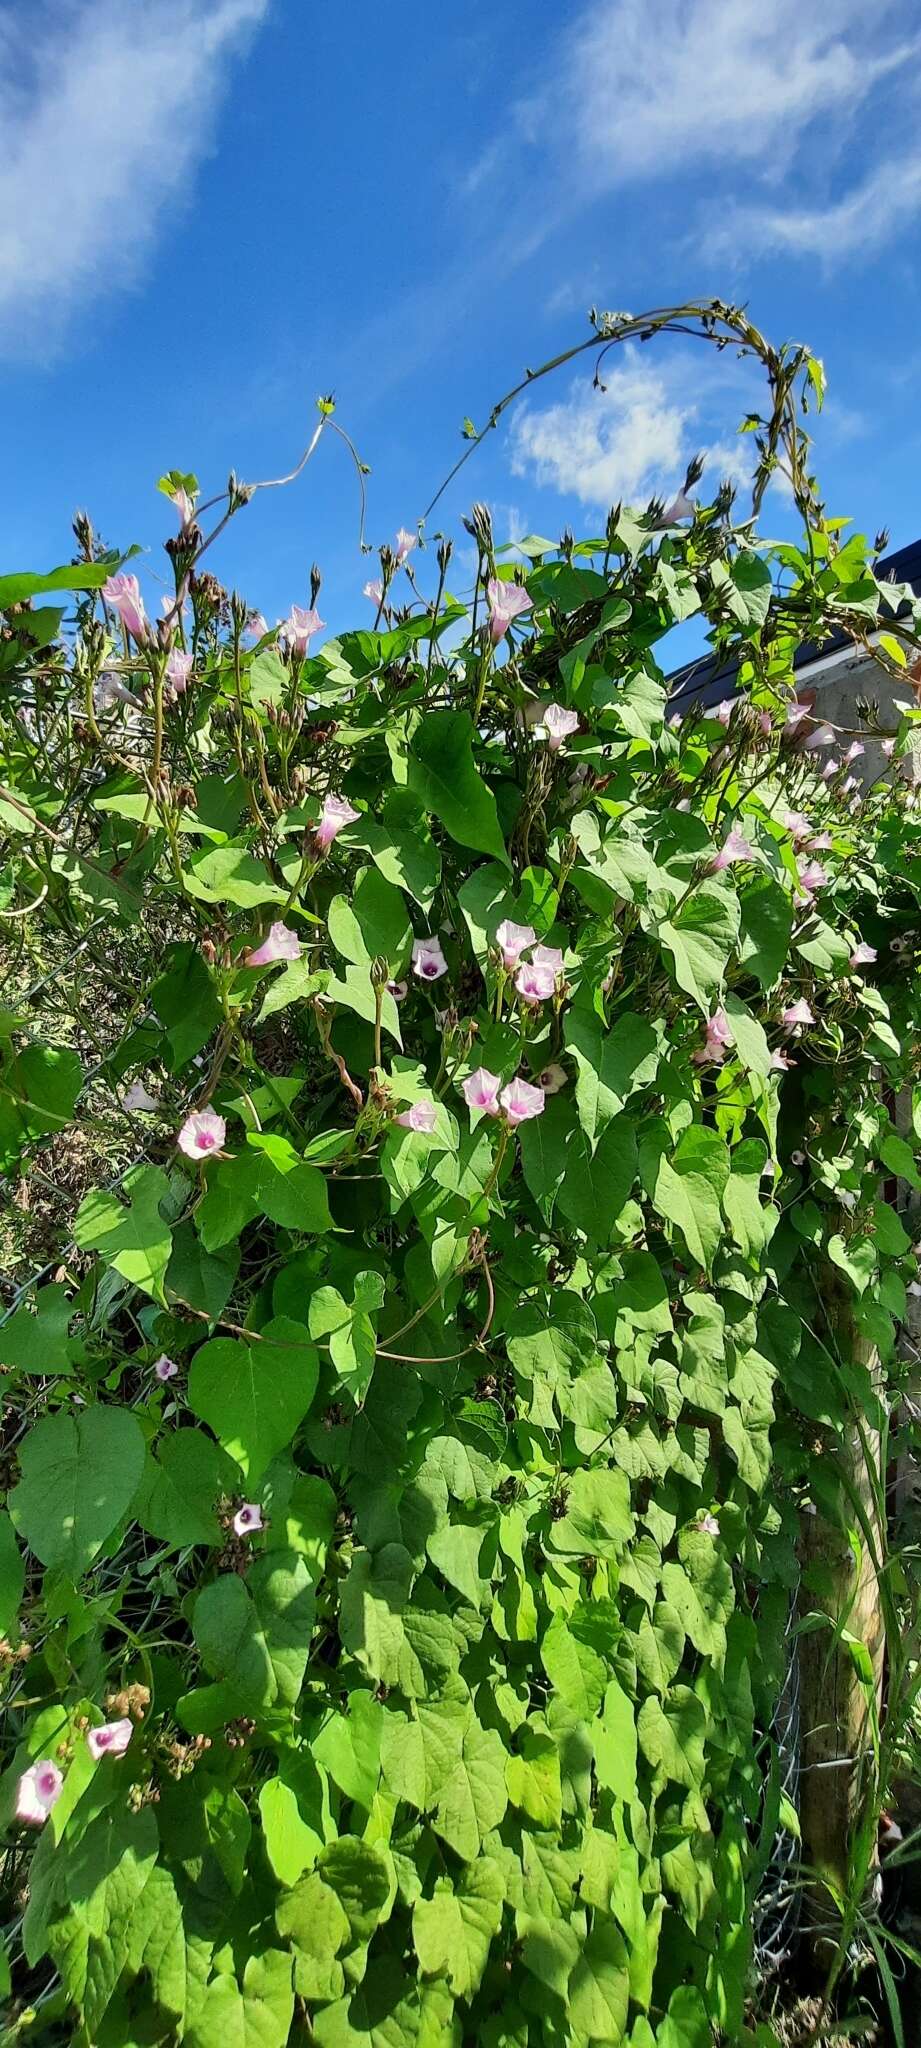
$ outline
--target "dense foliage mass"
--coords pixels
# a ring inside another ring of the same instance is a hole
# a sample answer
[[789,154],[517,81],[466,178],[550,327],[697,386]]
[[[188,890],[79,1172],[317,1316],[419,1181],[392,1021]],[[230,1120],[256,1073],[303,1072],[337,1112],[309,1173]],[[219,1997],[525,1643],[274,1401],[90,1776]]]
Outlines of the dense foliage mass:
[[[30,2040],[241,2048],[629,2043],[670,2048],[776,2037],[750,2017],[753,1909],[781,1808],[768,1735],[786,1656],[800,1504],[833,1511],[834,1443],[887,1408],[899,1385],[895,1338],[916,1261],[880,1177],[915,1176],[921,1114],[896,1129],[893,1101],[917,1073],[920,831],[909,779],[915,699],[858,733],[833,731],[796,695],[793,662],[803,638],[882,627],[881,698],[918,624],[909,594],[876,583],[867,549],[813,513],[801,550],[733,524],[731,500],[613,512],[600,538],[527,541],[511,565],[476,510],[473,606],[452,599],[449,545],[433,565],[408,533],[384,555],[364,627],[324,641],[316,599],[271,631],[201,568],[195,479],[175,475],[174,599],[151,625],[132,573],[78,522],[79,561],[49,577],[0,579],[5,942],[13,989],[46,971],[74,992],[97,961],[118,1020],[97,1061],[11,999],[0,1020],[0,1155],[29,1188],[86,1111],[87,1067],[119,1109],[111,1163],[73,1205],[44,1275],[0,1328],[10,1513],[0,1520],[0,1612],[8,1753],[1,1788],[15,2006]],[[713,710],[672,713],[655,649],[675,623],[699,615],[738,669],[738,690]],[[822,1296],[831,1269],[881,1372],[841,1346]],[[54,590],[77,593],[63,628]]]

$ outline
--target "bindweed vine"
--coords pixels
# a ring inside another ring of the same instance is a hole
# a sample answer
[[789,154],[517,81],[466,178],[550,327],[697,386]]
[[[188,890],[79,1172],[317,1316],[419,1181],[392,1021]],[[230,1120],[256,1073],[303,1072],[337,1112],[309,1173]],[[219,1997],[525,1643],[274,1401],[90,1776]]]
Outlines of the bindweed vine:
[[[498,550],[482,505],[470,516],[478,566],[470,605],[451,594],[451,541],[439,538],[429,599],[422,537],[402,528],[365,590],[366,624],[324,639],[320,580],[275,628],[198,562],[254,493],[233,479],[207,538],[194,476],[171,472],[173,591],[153,624],[137,574],[77,521],[78,561],[46,576],[0,578],[5,938],[11,995],[0,1017],[0,1160],[25,1190],[88,1128],[83,1049],[92,1031],[130,1163],[80,1185],[48,1255],[59,1261],[0,1327],[9,1511],[0,1518],[0,1616],[8,1750],[0,1791],[11,1930],[11,2037],[92,2044],[542,2048],[682,2048],[778,2038],[756,2010],[753,1907],[781,1810],[768,1733],[785,1670],[803,1510],[817,1506],[885,1589],[891,1740],[876,1713],[879,1665],[816,1582],[801,1611],[856,1671],[873,1708],[848,1877],[813,1872],[832,1919],[831,1994],[865,1907],[877,1823],[917,1693],[917,1622],[909,1570],[896,1581],[874,1517],[855,1505],[846,1447],[888,1432],[909,1374],[896,1345],[918,1263],[886,1178],[917,1188],[921,826],[912,776],[919,712],[907,669],[921,617],[911,593],[875,578],[872,551],[825,518],[811,474],[801,406],[823,383],[807,351],[771,351],[741,313],[716,305],[599,319],[586,347],[603,353],[623,337],[694,329],[763,363],[771,402],[753,431],[757,499],[782,467],[805,522],[803,545],[769,543],[733,515],[732,491],[696,506],[694,465],[672,507],[614,508],[600,536]],[[873,652],[884,705],[846,733],[795,692],[797,650],[836,631]],[[717,707],[670,706],[660,643],[696,615],[738,683]],[[64,991],[64,1024],[50,1032],[16,995],[26,954]],[[72,621],[43,599],[73,592]]]

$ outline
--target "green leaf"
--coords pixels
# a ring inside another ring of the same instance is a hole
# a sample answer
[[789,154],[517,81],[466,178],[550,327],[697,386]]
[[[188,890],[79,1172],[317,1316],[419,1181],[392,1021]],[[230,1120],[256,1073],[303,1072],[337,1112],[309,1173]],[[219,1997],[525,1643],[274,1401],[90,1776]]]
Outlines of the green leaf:
[[391,1890],[390,1875],[386,1858],[381,1849],[372,1843],[345,1834],[326,1845],[318,1858],[317,1873],[325,1884],[336,1896],[348,1920],[352,1945],[361,1945],[369,1941],[383,1915]]
[[549,1548],[564,1554],[614,1559],[620,1556],[633,1533],[634,1521],[630,1508],[630,1489],[628,1477],[622,1470],[600,1467],[576,1472],[571,1477],[564,1516],[552,1523],[547,1540]]
[[637,1718],[637,1731],[641,1750],[655,1769],[657,1783],[673,1782],[691,1788],[701,1785],[704,1777],[704,1742],[707,1726],[707,1712],[701,1700],[686,1686],[677,1686],[661,1701],[653,1694],[644,1701]]
[[191,1220],[187,1218],[174,1228],[171,1254],[165,1277],[165,1291],[168,1299],[205,1314],[212,1320],[219,1318],[233,1291],[240,1265],[240,1251],[236,1243],[225,1246],[217,1253],[210,1253],[202,1243]]
[[455,1890],[447,1879],[439,1879],[432,1899],[418,1898],[413,1909],[413,1941],[422,1970],[428,1974],[445,1976],[456,1996],[469,1999],[481,1983],[488,1959],[491,1943],[500,1928],[505,1887],[499,1864],[484,1856],[464,1870]]
[[67,1910],[49,1929],[48,1946],[71,2001],[85,2017],[88,2034],[95,2035],[113,1995],[128,1956],[132,1918],[157,1858],[157,1826],[151,1807],[133,1814],[121,1805],[94,1818],[67,1857]]
[[0,610],[25,603],[35,596],[62,590],[78,592],[97,591],[113,574],[117,565],[111,560],[104,562],[68,564],[46,573],[22,572],[0,576]]
[[600,1707],[608,1677],[604,1660],[590,1644],[581,1642],[570,1630],[562,1614],[557,1613],[553,1618],[540,1643],[541,1661],[552,1685],[569,1707],[583,1720],[591,1720]]
[[355,1276],[353,1301],[349,1306],[336,1288],[329,1286],[318,1289],[312,1294],[309,1309],[310,1335],[318,1342],[324,1339],[328,1342],[330,1356],[341,1383],[357,1407],[363,1400],[374,1370],[377,1337],[374,1317],[384,1303],[384,1281],[376,1271],[366,1271]]
[[272,1552],[256,1560],[245,1583],[233,1573],[217,1578],[198,1595],[193,1612],[193,1630],[202,1661],[211,1676],[237,1694],[244,1712],[293,1707],[299,1695],[309,1654],[315,1607],[314,1588],[304,1560],[294,1553]]
[[172,1069],[177,1071],[187,1064],[206,1043],[221,1020],[222,1012],[213,978],[198,946],[183,942],[168,949],[168,966],[150,989],[150,1004],[164,1027],[172,1056]]
[[212,1978],[191,2028],[183,2034],[184,2048],[287,2048],[294,2008],[291,1956],[279,1950],[269,1949],[248,1958],[243,1971],[242,1989],[233,1976],[219,1973]]
[[325,1179],[319,1169],[302,1160],[286,1140],[275,1139],[271,1156],[264,1150],[247,1149],[230,1159],[220,1160],[209,1173],[208,1189],[196,1217],[204,1247],[210,1254],[239,1237],[246,1225],[261,1213],[284,1228],[307,1234],[321,1234],[332,1228]]
[[205,903],[226,902],[243,909],[253,909],[267,903],[286,903],[289,892],[273,882],[264,864],[253,856],[244,846],[230,845],[203,849],[193,855],[183,876],[186,889],[192,897]]
[[590,1143],[594,1144],[611,1120],[618,1115],[632,1094],[652,1084],[660,1059],[660,1036],[647,1020],[631,1012],[622,1013],[609,1031],[594,1013],[572,1009],[563,1015],[566,1044],[577,1062],[576,1098],[582,1126]]
[[25,1565],[17,1544],[13,1526],[7,1513],[0,1508],[0,1636],[15,1639],[18,1633],[18,1615],[25,1582]]
[[8,1499],[14,1527],[45,1566],[63,1568],[74,1581],[86,1569],[133,1502],[143,1472],[145,1453],[144,1437],[137,1419],[124,1409],[95,1405],[72,1416],[61,1412],[41,1418],[24,1440],[19,1453],[21,1478]]
[[870,1237],[852,1236],[846,1239],[840,1234],[835,1233],[828,1241],[828,1255],[835,1265],[848,1276],[858,1296],[862,1296],[877,1273],[877,1253],[874,1241]]
[[537,1828],[548,1831],[559,1830],[562,1820],[562,1793],[559,1752],[552,1737],[526,1725],[519,1733],[517,1751],[506,1758],[505,1772],[508,1795],[513,1806],[525,1813]]
[[465,846],[491,856],[506,866],[510,865],[498,819],[494,796],[477,772],[472,751],[474,728],[466,711],[438,710],[427,714],[415,735],[407,765],[407,786],[426,811],[437,817],[453,839]]
[[441,877],[441,859],[427,826],[422,808],[410,791],[397,788],[390,792],[384,802],[380,825],[367,817],[351,829],[351,837],[355,844],[367,848],[385,881],[406,892],[427,912],[431,905]]
[[721,988],[728,961],[738,939],[740,924],[739,903],[731,890],[712,879],[703,883],[690,894],[682,906],[659,927],[659,942],[671,954],[674,974],[679,987],[699,1004],[705,1015],[709,1015],[713,998]]
[[172,1246],[171,1229],[161,1218],[160,1205],[169,1193],[169,1182],[160,1167],[137,1166],[125,1175],[121,1188],[128,1199],[127,1208],[114,1192],[97,1189],[84,1196],[73,1225],[74,1242],[83,1250],[95,1250],[126,1279],[166,1306],[164,1282]]
[[33,1043],[27,1045],[6,1066],[0,1065],[0,1170],[8,1170],[16,1165],[24,1148],[37,1138],[61,1131],[70,1123],[83,1081],[83,1069],[77,1054],[70,1049]]
[[137,1506],[137,1520],[147,1532],[175,1547],[197,1544],[219,1545],[222,1531],[214,1508],[221,1494],[234,1490],[235,1474],[231,1461],[204,1431],[184,1427],[167,1436],[159,1446],[157,1459],[149,1461],[144,1492]]
[[392,976],[406,963],[412,945],[412,932],[400,890],[384,879],[376,867],[360,870],[351,897],[336,896],[330,905],[328,915],[329,935],[338,952],[354,965],[367,965],[379,956],[387,960]]
[[231,1338],[215,1338],[200,1348],[192,1362],[188,1386],[189,1405],[208,1425],[251,1482],[259,1479],[277,1453],[287,1447],[310,1406],[317,1384],[320,1361],[302,1326],[285,1317],[273,1319],[250,1345]]
[[[295,1956],[295,1989],[303,1999],[324,2001],[340,1998],[344,1985],[343,1966],[335,1959],[351,1940],[351,1922],[334,1891],[315,1870],[299,1881],[288,1895],[281,1898],[276,1907],[276,1923],[280,1936],[291,1940]],[[280,1780],[270,1780],[259,1797],[265,1825],[264,1800],[272,1787],[280,1784]],[[282,1882],[290,1882],[279,1868],[270,1845],[269,1856]]]
[[624,2039],[629,1999],[629,1973],[626,1947],[619,1929],[610,1917],[596,1914],[570,1979],[568,1997],[568,2022],[576,2034],[605,2044],[605,2048]]
[[691,1257],[709,1270],[721,1240],[723,1229],[721,1200],[729,1178],[730,1162],[727,1147],[717,1133],[701,1125],[691,1125],[683,1132],[671,1160],[661,1159],[652,1195],[653,1204],[659,1215],[680,1229]]
[[[266,1853],[276,1878],[286,1886],[296,1885],[305,1870],[313,1864],[322,1845],[322,1837],[302,1818],[296,1793],[279,1775],[265,1779],[259,1790],[259,1808]],[[276,1917],[280,1934],[287,1931],[279,1913]],[[337,1995],[334,1988],[328,1995]]]
[[557,1207],[593,1243],[609,1242],[616,1222],[630,1193],[636,1173],[636,1143],[632,1121],[624,1114],[608,1123],[594,1151],[581,1123],[576,1124],[569,1133],[565,1154],[564,1171],[557,1198]]
[[69,1370],[68,1330],[74,1304],[65,1286],[53,1283],[36,1289],[33,1298],[35,1314],[28,1302],[24,1302],[0,1328],[0,1362],[14,1370],[51,1376]]

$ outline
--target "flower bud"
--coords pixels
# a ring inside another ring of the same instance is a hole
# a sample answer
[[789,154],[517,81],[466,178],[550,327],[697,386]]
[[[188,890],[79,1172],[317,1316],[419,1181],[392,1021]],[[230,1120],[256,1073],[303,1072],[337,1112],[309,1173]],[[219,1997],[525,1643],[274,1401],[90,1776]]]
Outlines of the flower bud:
[[322,572],[315,562],[311,567],[310,574],[310,603],[312,609],[316,605],[322,582]]
[[390,978],[390,972],[387,959],[383,955],[378,955],[373,959],[370,969],[370,975],[372,986],[375,990],[385,989]]

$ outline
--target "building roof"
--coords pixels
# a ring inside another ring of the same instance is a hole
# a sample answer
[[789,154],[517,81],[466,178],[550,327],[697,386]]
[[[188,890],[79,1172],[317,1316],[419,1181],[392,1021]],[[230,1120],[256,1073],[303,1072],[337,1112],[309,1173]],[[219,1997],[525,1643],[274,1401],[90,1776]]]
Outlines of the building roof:
[[[677,669],[668,677],[671,701],[688,704],[698,702],[705,707],[710,707],[735,693],[738,662],[735,656],[727,659],[712,653],[706,653]],[[911,585],[916,594],[921,594],[921,538],[879,560],[875,572],[878,579]],[[795,652],[793,664],[795,670],[806,667],[851,644],[848,634],[839,630],[820,643],[805,642]]]

